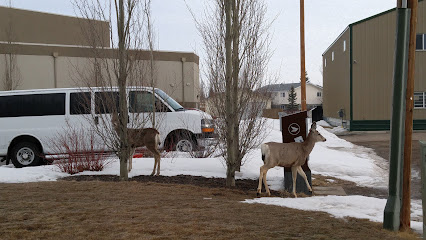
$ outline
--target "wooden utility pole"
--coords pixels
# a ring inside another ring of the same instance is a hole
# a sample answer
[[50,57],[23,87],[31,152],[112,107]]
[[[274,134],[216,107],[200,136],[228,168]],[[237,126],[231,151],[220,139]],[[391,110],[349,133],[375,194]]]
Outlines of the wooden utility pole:
[[304,0],[300,0],[300,36],[301,56],[301,105],[302,111],[306,111],[307,110],[306,101],[306,78],[305,71],[306,73],[305,66],[305,44],[304,23]]
[[410,29],[408,61],[408,72],[406,94],[406,107],[405,130],[404,155],[403,172],[403,194],[400,221],[400,231],[406,231],[410,229],[410,218],[411,206],[410,202],[411,192],[410,190],[411,186],[411,169],[412,147],[413,118],[413,113],[414,103],[413,99],[414,91],[415,65],[416,30],[417,20],[417,10],[418,0],[408,0],[408,5],[407,7],[411,9],[410,24]]

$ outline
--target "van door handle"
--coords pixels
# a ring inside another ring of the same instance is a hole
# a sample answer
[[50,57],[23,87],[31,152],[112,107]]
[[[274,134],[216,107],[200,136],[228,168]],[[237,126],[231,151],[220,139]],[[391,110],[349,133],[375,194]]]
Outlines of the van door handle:
[[96,115],[94,119],[95,125],[98,125],[99,123],[99,117],[97,116]]

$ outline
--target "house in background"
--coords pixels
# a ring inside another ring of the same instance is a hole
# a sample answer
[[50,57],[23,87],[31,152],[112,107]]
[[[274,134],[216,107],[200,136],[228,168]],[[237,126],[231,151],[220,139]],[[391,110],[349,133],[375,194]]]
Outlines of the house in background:
[[[345,127],[352,131],[367,130],[389,130],[392,110],[393,75],[396,26],[396,10],[392,9],[350,24],[323,53],[323,79],[324,99],[323,110],[325,119],[331,123],[339,124],[343,121]],[[413,113],[415,130],[426,130],[426,124],[426,5],[426,1],[419,1],[418,12],[415,65],[414,104],[414,109]]]
[[[248,94],[250,97],[245,104],[242,116],[242,119],[249,119],[253,116],[262,117],[262,114],[265,109],[271,109],[271,101],[270,97],[261,92],[254,91],[250,90],[244,90],[247,91],[251,91]],[[219,117],[217,112],[217,106],[224,104],[225,94],[224,92],[217,93],[211,92],[210,93],[207,99],[205,99],[205,109],[202,109],[214,117],[214,118]],[[241,95],[241,90],[240,88],[238,94]]]
[[[99,86],[96,79],[103,73],[99,73],[97,62],[101,58],[107,61],[117,58],[118,51],[110,47],[110,39],[109,22],[24,10],[5,7],[0,7],[0,91],[14,89],[36,89],[76,87],[85,86],[87,81],[82,82],[82,78],[90,78],[92,86]],[[175,52],[153,51],[156,81],[155,87],[159,88],[186,107],[198,108],[200,100],[199,65],[199,57],[193,53],[185,52]],[[128,54],[136,60],[137,64],[149,66],[150,51],[133,50]],[[139,73],[129,75],[129,82],[151,83]],[[91,33],[96,30],[97,35]],[[12,79],[12,82],[6,79]]]
[[[296,101],[300,109],[301,103],[301,83],[289,83],[287,84],[274,84],[268,85],[262,88],[266,92],[270,93],[271,99],[271,108],[286,110],[288,109],[289,103],[288,99],[291,88],[293,86],[296,94]],[[315,85],[307,82],[306,87],[306,101],[308,110],[318,106],[322,106],[322,98],[323,90],[321,86]]]

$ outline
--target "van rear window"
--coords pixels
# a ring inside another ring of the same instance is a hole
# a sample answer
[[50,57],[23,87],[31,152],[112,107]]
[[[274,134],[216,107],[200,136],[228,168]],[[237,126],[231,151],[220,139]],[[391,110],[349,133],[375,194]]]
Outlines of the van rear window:
[[51,94],[35,94],[23,95],[1,96],[0,99],[0,117],[13,117],[36,116],[61,115],[65,115],[65,93],[53,93]]
[[70,96],[70,113],[71,115],[82,114],[90,114],[91,112],[91,93],[89,92],[79,92],[75,93],[71,93]]

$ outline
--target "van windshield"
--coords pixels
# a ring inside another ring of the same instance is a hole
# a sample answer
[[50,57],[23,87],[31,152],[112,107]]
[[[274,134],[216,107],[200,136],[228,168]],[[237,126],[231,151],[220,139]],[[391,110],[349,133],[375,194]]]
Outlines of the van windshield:
[[185,110],[179,103],[169,96],[163,91],[159,89],[155,89],[155,93],[159,96],[166,102],[176,111],[183,111]]

